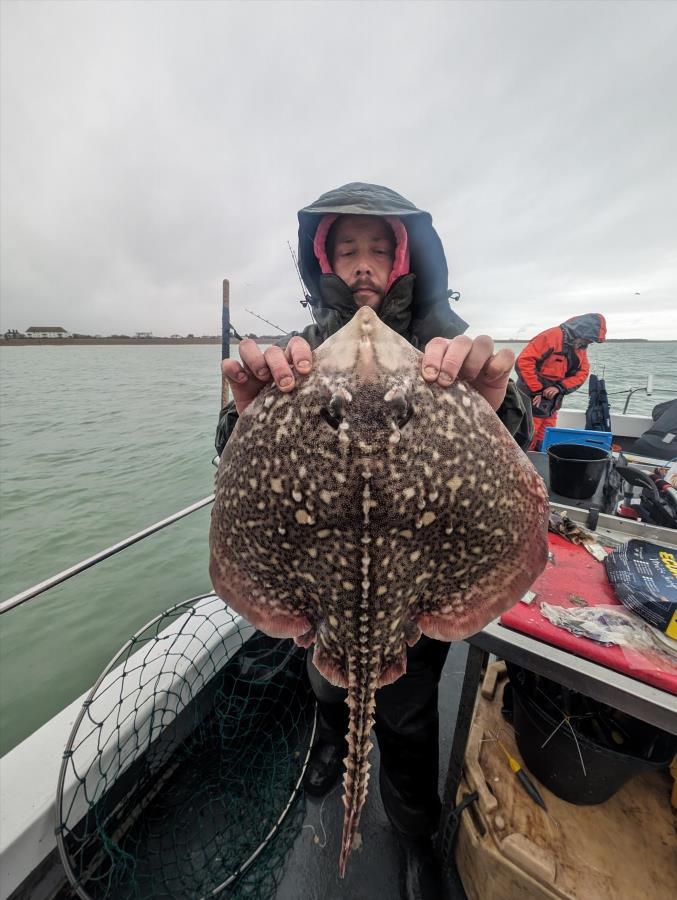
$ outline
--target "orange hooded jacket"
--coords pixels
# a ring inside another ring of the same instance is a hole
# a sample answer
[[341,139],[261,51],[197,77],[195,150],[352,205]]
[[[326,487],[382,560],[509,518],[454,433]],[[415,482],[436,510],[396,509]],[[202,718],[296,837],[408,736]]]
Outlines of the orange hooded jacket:
[[519,378],[533,395],[540,393],[547,386],[558,386],[561,395],[572,392],[582,385],[588,376],[590,368],[586,349],[574,349],[573,340],[577,338],[592,342],[604,342],[606,334],[606,325],[604,317],[600,314],[586,314],[569,319],[558,326],[549,329],[536,336],[520,353],[515,364]]

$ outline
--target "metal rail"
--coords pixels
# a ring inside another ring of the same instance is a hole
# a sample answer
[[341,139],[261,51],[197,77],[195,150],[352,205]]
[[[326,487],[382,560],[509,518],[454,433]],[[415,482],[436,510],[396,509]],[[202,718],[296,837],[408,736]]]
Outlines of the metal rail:
[[631,398],[637,393],[645,393],[647,397],[651,397],[655,393],[674,394],[676,389],[672,387],[664,388],[654,388],[654,375],[650,373],[647,377],[647,382],[645,386],[635,388],[624,391],[611,392],[608,396],[626,394],[625,403],[623,409],[623,414],[626,414]]
[[140,531],[47,579],[19,593],[0,603],[0,615],[28,601],[50,589],[134,544],[159,531],[188,515],[208,505],[214,501],[215,495],[213,494]]
[[[627,393],[627,397],[624,405],[623,414],[627,411],[630,400],[633,395],[638,392],[645,392],[647,396],[651,396],[655,393],[660,393],[674,395],[676,390],[676,389],[653,388],[650,392],[644,386],[643,388],[630,389]],[[615,392],[613,393],[620,394],[626,393],[625,391]]]

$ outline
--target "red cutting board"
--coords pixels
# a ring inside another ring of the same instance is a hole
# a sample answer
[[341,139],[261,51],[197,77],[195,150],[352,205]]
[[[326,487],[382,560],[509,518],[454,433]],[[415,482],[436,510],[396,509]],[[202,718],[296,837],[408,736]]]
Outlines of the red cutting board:
[[567,598],[572,593],[583,598],[589,606],[606,605],[622,606],[608,580],[604,564],[596,560],[581,546],[573,544],[558,535],[549,534],[549,543],[554,562],[548,561],[545,570],[530,589],[538,595],[530,605],[519,602],[499,619],[501,624],[662,689],[677,695],[677,664],[631,650],[613,646],[606,646],[590,639],[577,636],[549,622],[540,612],[540,602],[571,608],[577,606]]

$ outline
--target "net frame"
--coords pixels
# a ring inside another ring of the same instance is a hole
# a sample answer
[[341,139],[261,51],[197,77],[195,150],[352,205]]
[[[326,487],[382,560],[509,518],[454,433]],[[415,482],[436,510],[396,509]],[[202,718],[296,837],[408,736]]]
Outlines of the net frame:
[[[216,678],[258,632],[213,593],[207,593],[180,602],[154,617],[137,631],[112,658],[88,693],[72,727],[63,755],[58,778],[55,808],[57,820],[56,841],[60,858],[70,885],[82,900],[98,900],[99,895],[90,893],[83,885],[83,873],[78,874],[74,856],[69,850],[68,840],[83,818],[78,815],[73,826],[68,824],[78,793],[82,788],[88,808],[85,816],[106,796],[106,790],[97,796],[95,785],[94,798],[87,800],[87,778],[95,761],[100,761],[103,749],[97,741],[98,752],[92,761],[83,779],[74,766],[73,760],[78,747],[78,736],[86,716],[93,727],[88,736],[101,731],[107,716],[100,722],[92,717],[92,710],[100,696],[126,676],[125,665],[141,651],[131,654],[133,649],[152,640],[155,647],[159,641],[177,639],[180,635],[200,640],[183,629],[202,601],[221,603],[221,612],[231,629],[221,640],[224,645],[224,657],[217,669],[214,665],[210,678],[205,681],[201,670],[197,670],[197,677],[190,685],[187,699],[181,697],[182,691],[176,699],[176,708],[168,723],[159,722],[159,730],[153,727],[154,710],[148,718],[152,722],[142,743],[148,752],[153,746],[209,684]],[[213,888],[199,895],[201,900],[218,895],[238,882],[275,838],[298,799],[314,741],[317,724],[317,703],[312,699],[312,721],[300,772],[281,811],[261,841],[232,873]],[[137,818],[151,804],[172,772],[160,776],[151,794],[138,809]],[[134,752],[127,765],[121,763],[111,785],[116,786],[141,756]],[[178,623],[186,613],[187,618],[179,630],[168,635],[160,627],[161,623],[173,620]],[[71,769],[75,776],[76,785],[69,802],[65,796],[69,789],[68,776]],[[98,868],[102,855],[101,849],[88,864],[89,871]],[[109,820],[129,794],[123,791],[123,799],[107,814]],[[173,642],[159,657],[168,658]],[[191,689],[199,680],[202,687],[194,694]],[[156,677],[156,688],[163,674],[161,669]],[[173,752],[171,748],[177,742],[169,740],[169,756]],[[290,659],[295,649],[293,645],[286,658]],[[145,659],[141,664],[141,670],[150,663]],[[133,819],[124,830],[128,832],[134,823]],[[273,674],[284,666],[284,659]],[[137,692],[148,683],[143,681]],[[105,775],[99,765],[99,775]],[[193,666],[189,660],[187,671]],[[139,710],[134,703],[134,713]]]

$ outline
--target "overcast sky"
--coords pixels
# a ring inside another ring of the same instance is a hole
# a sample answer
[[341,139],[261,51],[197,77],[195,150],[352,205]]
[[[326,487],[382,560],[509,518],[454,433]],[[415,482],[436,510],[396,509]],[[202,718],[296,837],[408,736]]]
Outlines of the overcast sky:
[[296,244],[296,211],[327,190],[353,180],[386,184],[431,213],[446,250],[452,287],[463,295],[456,309],[471,325],[469,333],[526,338],[574,314],[595,310],[607,315],[610,337],[677,338],[677,3],[247,2],[16,2],[2,2],[1,153],[2,329],[51,324],[86,333],[219,333],[222,278],[231,278],[232,318],[239,331],[270,330],[244,311],[245,305],[289,330],[308,323],[286,241]]

